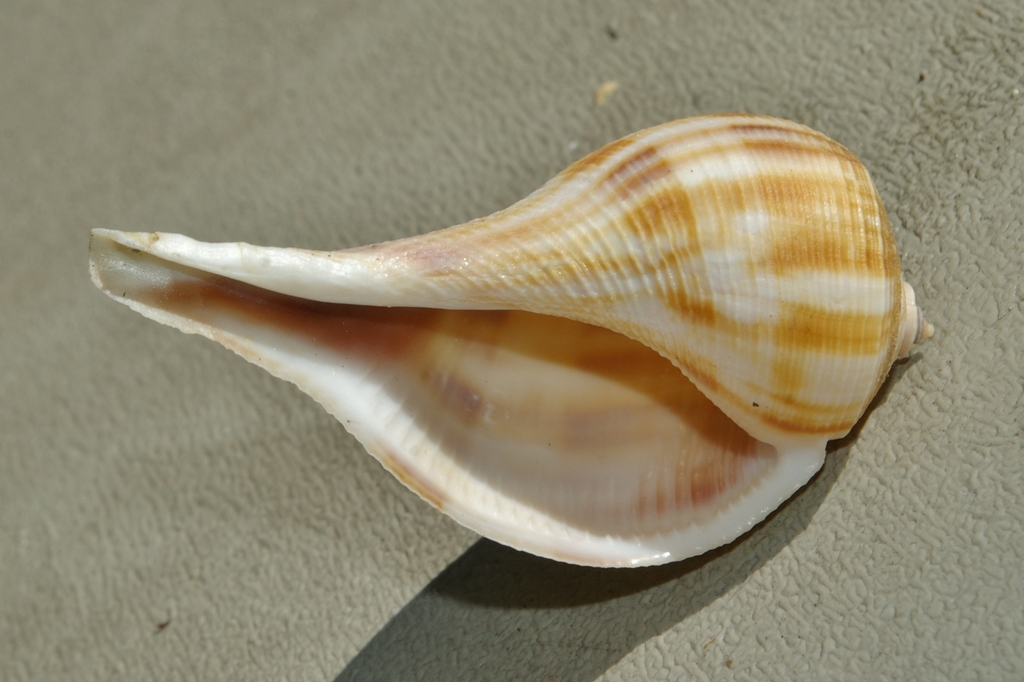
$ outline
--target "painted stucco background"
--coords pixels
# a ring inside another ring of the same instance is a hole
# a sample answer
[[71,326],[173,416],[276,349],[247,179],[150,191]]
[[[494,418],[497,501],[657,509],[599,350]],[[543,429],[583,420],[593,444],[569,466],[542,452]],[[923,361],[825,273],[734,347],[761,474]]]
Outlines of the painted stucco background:
[[[640,1],[200,1],[64,3],[29,0],[0,5],[0,679],[580,680],[759,679],[1024,680],[1024,228],[1024,7],[1017,0],[694,2]],[[854,434],[832,445],[824,470],[791,501],[743,539],[703,557],[650,570],[595,570],[555,564],[485,542],[434,511],[395,481],[311,399],[212,343],[157,325],[106,299],[87,278],[87,241],[90,228],[181,232],[203,239],[333,249],[429,231],[495,211],[519,199],[584,153],[642,127],[681,117],[729,110],[788,117],[824,132],[858,153],[872,174],[890,214],[906,274],[937,334],[894,372]],[[608,80],[619,86],[600,106],[595,93]]]

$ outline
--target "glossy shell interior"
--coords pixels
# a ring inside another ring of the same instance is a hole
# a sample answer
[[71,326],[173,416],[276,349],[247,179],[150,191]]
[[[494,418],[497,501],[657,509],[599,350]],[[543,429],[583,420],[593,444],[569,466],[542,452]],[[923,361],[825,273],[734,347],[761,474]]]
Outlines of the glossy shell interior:
[[281,378],[292,381],[328,409],[391,472],[426,501],[477,532],[523,550],[572,563],[601,566],[636,566],[662,563],[700,553],[736,538],[787,498],[820,467],[824,448],[781,457],[773,446],[755,440],[721,412],[666,359],[640,343],[606,329],[560,318],[516,311],[457,311],[326,304],[279,294],[155,258],[97,234],[92,245],[94,276],[106,292],[147,316],[185,331],[205,335]]

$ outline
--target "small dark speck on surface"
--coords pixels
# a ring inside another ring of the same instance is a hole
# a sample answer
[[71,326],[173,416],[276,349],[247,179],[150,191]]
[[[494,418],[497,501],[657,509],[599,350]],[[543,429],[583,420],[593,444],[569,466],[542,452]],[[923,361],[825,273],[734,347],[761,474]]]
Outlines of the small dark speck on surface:
[[171,622],[169,618],[168,620],[163,621],[156,624],[156,629],[157,633],[159,633],[166,629]]

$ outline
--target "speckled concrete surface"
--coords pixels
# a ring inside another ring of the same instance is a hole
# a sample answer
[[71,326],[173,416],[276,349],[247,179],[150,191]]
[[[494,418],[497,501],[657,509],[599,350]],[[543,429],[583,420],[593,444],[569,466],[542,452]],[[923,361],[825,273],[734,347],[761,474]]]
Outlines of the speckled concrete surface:
[[[32,1],[0,4],[0,422],[0,678],[10,680],[209,679],[379,680],[1024,679],[1024,486],[1022,482],[1022,340],[1024,336],[1024,9],[1016,0],[909,2],[464,2],[134,2],[105,0],[79,5]],[[745,538],[706,557],[651,570],[601,571],[558,565],[480,541],[402,489],[313,401],[211,343],[156,325],[107,300],[88,280],[86,246],[90,228],[183,232],[205,239],[328,248],[360,244],[439,228],[496,210],[527,194],[576,157],[626,133],[673,118],[722,111],[762,112],[807,123],[851,147],[869,167],[890,212],[906,273],[938,334],[894,374],[854,435],[833,446],[825,469],[805,490]],[[620,87],[599,107],[596,89],[611,79]]]

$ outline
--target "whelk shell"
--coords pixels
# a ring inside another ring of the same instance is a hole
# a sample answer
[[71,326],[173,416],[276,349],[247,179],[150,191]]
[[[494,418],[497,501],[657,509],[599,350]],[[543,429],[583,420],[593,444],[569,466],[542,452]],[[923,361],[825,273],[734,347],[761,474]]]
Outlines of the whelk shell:
[[930,332],[902,275],[890,226],[866,169],[846,148],[805,126],[761,116],[718,115],[673,122],[636,133],[592,153],[510,208],[454,228],[382,244],[333,252],[198,242],[183,236],[93,230],[90,248],[92,278],[105,293],[152,319],[213,339],[307,392],[338,418],[385,467],[431,504],[483,535],[537,554],[584,565],[646,566],[690,557],[735,539],[799,489],[822,465],[827,440],[845,436],[864,411],[897,358]]

